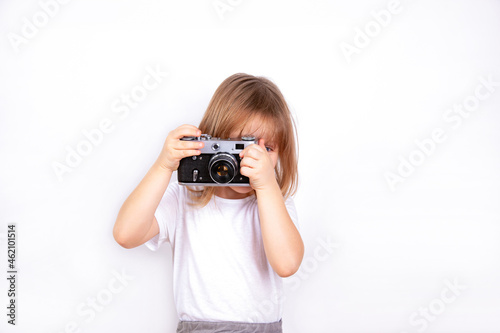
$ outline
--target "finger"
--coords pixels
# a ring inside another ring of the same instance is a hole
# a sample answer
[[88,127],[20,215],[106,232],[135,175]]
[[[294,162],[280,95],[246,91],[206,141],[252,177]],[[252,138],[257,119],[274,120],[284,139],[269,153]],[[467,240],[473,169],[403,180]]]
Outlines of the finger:
[[196,141],[190,141],[176,140],[172,146],[172,147],[177,150],[183,150],[190,149],[188,150],[196,149],[200,149],[204,147],[204,142]]
[[253,169],[248,167],[241,167],[240,169],[240,173],[244,176],[251,178],[251,176],[253,176],[254,172],[253,174]]
[[175,139],[179,139],[185,136],[199,136],[201,135],[201,131],[195,126],[187,124],[185,124],[180,126],[173,131],[173,138]]
[[183,158],[193,156],[202,154],[200,150],[191,150],[185,149],[187,150],[177,150],[176,153],[178,156],[178,158]]
[[258,163],[259,162],[255,159],[246,157],[241,160],[240,165],[242,167],[246,167],[253,168],[257,167]]
[[266,151],[265,140],[266,139],[261,138],[260,140],[259,138],[258,145],[264,149],[264,151]]
[[260,146],[254,144],[252,145],[247,147],[246,151],[244,151],[243,158],[249,157],[255,159],[259,159],[264,155],[262,155],[264,152]]
[[[245,153],[252,149],[259,149],[259,151],[261,147],[257,144],[251,144],[247,146],[246,146],[244,150],[240,152],[240,155],[245,155]],[[264,149],[266,148],[264,147],[263,147]]]

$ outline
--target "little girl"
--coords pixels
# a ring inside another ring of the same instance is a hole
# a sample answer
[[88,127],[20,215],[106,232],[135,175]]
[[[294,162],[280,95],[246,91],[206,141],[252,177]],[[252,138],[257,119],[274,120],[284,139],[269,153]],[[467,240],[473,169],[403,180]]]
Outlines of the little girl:
[[[143,179],[121,207],[113,231],[114,238],[122,247],[131,248],[144,244],[155,252],[163,242],[169,242],[173,251],[173,275],[174,297],[179,319],[177,332],[282,332],[282,277],[288,277],[297,271],[303,258],[304,246],[296,225],[297,216],[292,198],[297,186],[297,161],[294,125],[286,102],[277,86],[268,79],[239,73],[231,76],[222,82],[212,98],[199,126],[183,125],[170,132],[156,161]],[[249,178],[250,187],[221,186],[194,188],[181,186],[176,182],[169,183],[172,173],[177,169],[182,158],[199,155],[204,143],[180,140],[183,136],[198,136],[203,133],[222,138],[235,138],[245,136],[260,138],[257,144],[250,145],[241,152],[240,173]]]

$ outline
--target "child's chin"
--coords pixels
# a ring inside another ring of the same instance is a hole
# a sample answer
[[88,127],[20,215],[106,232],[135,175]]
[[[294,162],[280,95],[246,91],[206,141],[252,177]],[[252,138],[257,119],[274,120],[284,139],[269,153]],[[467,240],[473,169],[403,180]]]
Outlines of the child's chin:
[[233,186],[229,187],[234,191],[238,193],[245,194],[251,192],[253,190],[252,187],[248,186],[236,187],[231,187]]

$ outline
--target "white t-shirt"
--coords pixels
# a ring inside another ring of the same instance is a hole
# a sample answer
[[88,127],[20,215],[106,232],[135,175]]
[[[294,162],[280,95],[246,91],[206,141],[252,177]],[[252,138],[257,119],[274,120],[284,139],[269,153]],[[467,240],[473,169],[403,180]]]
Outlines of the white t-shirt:
[[[243,199],[225,199],[215,195],[204,208],[196,208],[189,206],[187,188],[175,182],[169,185],[155,213],[160,233],[144,244],[155,252],[163,242],[170,242],[173,252],[173,276],[174,298],[179,319],[185,321],[225,321],[269,323],[279,321],[282,316],[283,289],[281,277],[276,274],[270,265],[265,254],[261,233],[256,196],[252,195]],[[290,217],[297,227],[297,216],[293,200],[289,197],[285,203]]]

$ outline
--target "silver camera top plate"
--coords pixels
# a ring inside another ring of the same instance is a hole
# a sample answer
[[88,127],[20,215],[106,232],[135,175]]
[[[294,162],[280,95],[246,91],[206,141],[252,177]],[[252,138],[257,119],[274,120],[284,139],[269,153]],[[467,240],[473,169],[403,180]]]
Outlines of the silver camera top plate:
[[200,149],[202,154],[215,154],[220,152],[224,152],[234,154],[238,154],[242,151],[248,146],[252,144],[258,144],[258,140],[253,136],[246,136],[239,138],[233,138],[221,139],[217,137],[212,137],[207,134],[202,134],[198,137],[190,136],[181,138],[181,140],[188,141],[201,141],[205,143],[204,147]]

